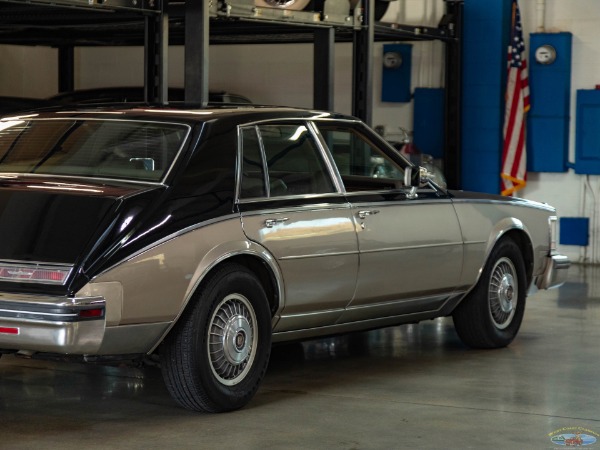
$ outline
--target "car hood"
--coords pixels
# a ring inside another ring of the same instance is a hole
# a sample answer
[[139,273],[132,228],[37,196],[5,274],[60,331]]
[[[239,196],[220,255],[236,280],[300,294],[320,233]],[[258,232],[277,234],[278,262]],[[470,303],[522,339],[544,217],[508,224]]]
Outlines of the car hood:
[[76,266],[92,249],[96,248],[119,214],[125,199],[135,197],[144,192],[156,190],[157,186],[142,184],[138,185],[118,182],[79,180],[41,177],[2,175],[0,181],[0,260],[67,264]]

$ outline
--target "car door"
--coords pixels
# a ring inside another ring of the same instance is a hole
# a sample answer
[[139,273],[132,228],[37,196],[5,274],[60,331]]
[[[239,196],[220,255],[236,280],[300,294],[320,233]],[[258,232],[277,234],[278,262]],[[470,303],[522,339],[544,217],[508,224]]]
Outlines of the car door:
[[403,184],[406,162],[376,135],[360,124],[344,125],[320,121],[318,128],[336,163],[350,203],[358,240],[360,257],[358,278],[355,296],[339,322],[343,322],[437,310],[456,291],[462,268],[463,244],[458,220],[450,200],[444,192],[429,186],[413,192]]
[[332,163],[323,150],[308,123],[296,122],[258,124],[241,128],[240,136],[242,156],[239,196],[238,201],[244,232],[248,238],[263,245],[276,259],[283,276],[285,297],[281,317],[274,330],[279,332],[334,324],[354,295],[358,266],[358,249],[351,208],[331,170]]

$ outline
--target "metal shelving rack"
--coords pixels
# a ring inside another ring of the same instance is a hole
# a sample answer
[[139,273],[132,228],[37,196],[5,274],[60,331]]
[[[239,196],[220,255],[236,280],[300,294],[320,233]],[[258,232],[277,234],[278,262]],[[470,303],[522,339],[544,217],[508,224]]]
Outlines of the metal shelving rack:
[[43,45],[58,48],[59,68],[59,92],[74,89],[74,46],[102,46],[143,45],[145,50],[145,93],[147,101],[167,102],[167,66],[169,45],[185,45],[185,100],[204,105],[208,99],[208,45],[256,43],[314,43],[314,108],[328,110],[333,109],[333,74],[334,46],[336,42],[353,42],[353,114],[370,124],[372,115],[372,72],[373,46],[376,41],[407,41],[440,40],[446,44],[446,125],[445,172],[450,187],[459,187],[460,173],[460,128],[461,42],[463,0],[445,0],[446,13],[436,28],[395,24],[383,24],[374,21],[374,0],[366,0],[349,15],[348,0],[312,0],[320,12],[296,11],[256,7],[253,0],[21,0],[0,0],[0,44]]

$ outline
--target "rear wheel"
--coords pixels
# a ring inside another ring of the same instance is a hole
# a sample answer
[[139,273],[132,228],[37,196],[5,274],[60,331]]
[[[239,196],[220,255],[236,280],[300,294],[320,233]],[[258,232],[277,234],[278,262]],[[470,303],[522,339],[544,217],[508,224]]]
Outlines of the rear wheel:
[[523,257],[517,244],[512,240],[507,238],[499,242],[493,250],[475,287],[455,310],[453,314],[454,325],[459,336],[464,343],[475,348],[499,348],[510,344],[517,334],[523,318],[526,298],[526,272]]
[[161,348],[161,366],[166,385],[171,395],[179,404],[188,409],[209,412],[224,412],[241,408],[249,402],[257,390],[267,368],[271,344],[271,318],[269,305],[264,291],[258,279],[246,267],[236,264],[227,264],[219,269],[207,282],[166,339]]

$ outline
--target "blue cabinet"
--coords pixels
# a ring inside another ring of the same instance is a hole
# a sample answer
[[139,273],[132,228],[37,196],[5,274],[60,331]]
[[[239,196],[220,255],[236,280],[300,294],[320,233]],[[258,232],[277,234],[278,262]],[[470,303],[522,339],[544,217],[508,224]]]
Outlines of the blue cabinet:
[[600,90],[577,90],[576,144],[575,165],[575,172],[579,174],[600,174]]
[[[527,117],[527,149],[528,171],[535,172],[566,172],[568,163],[570,114],[572,39],[572,34],[567,32],[561,33],[531,33],[530,38],[530,50],[529,54],[530,70],[530,92],[531,108]],[[543,63],[536,61],[536,51],[549,44],[556,52],[556,59],[550,63]]]

